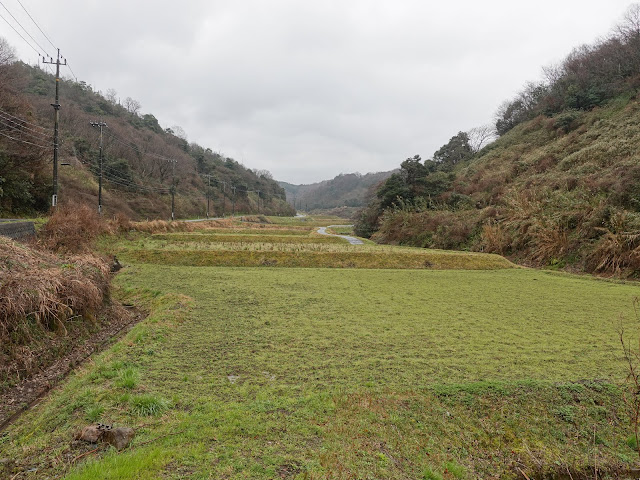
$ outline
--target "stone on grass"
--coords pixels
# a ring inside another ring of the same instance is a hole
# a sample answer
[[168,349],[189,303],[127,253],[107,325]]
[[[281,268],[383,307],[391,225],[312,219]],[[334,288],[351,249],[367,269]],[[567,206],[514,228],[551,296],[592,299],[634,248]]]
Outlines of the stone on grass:
[[91,443],[104,442],[108,443],[117,449],[120,450],[126,447],[134,437],[135,433],[133,429],[128,427],[113,427],[109,425],[98,424],[84,427],[80,433],[76,437],[76,439]]
[[83,428],[81,432],[77,435],[77,439],[90,443],[97,443],[104,432],[95,425],[91,425]]
[[116,449],[120,450],[126,447],[134,437],[135,433],[132,428],[124,427],[118,427],[107,431],[104,431],[102,440],[114,446]]

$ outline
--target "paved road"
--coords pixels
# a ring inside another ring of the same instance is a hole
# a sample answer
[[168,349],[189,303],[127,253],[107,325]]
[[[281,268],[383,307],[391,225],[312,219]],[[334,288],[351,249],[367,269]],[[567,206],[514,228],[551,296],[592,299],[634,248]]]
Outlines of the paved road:
[[331,234],[325,231],[327,228],[338,227],[351,227],[354,225],[331,225],[327,227],[318,227],[318,233],[324,235],[331,236],[335,236],[346,239],[350,244],[355,245],[361,245],[365,243],[361,240],[352,236]]

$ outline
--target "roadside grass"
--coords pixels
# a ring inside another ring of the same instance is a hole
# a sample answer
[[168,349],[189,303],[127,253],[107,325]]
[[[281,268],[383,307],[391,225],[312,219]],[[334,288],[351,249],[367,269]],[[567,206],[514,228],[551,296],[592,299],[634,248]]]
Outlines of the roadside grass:
[[354,227],[352,226],[337,226],[337,225],[331,228],[327,228],[327,232],[333,234],[344,235],[348,235],[353,236],[354,234]]
[[[112,347],[81,367],[67,382],[11,426],[0,440],[0,456],[16,459],[25,470],[17,479],[65,476],[69,479],[341,478],[523,478],[516,466],[533,478],[569,472],[576,478],[596,466],[610,472],[633,465],[637,455],[626,443],[631,433],[618,384],[625,372],[617,331],[619,313],[626,317],[628,330],[633,332],[631,299],[638,294],[638,286],[522,269],[491,271],[445,271],[219,268],[178,267],[140,264],[127,267],[115,279],[127,302],[143,303],[152,314]],[[72,436],[91,416],[105,423],[133,426],[137,433],[132,446],[121,452],[101,449],[75,460],[96,447],[72,443]]]

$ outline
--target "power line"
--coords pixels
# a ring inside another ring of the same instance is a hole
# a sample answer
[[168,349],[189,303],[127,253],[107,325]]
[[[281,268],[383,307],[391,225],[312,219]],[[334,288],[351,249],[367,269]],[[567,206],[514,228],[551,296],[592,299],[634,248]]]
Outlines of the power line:
[[[169,189],[166,188],[164,189],[155,188],[137,184],[135,182],[131,181],[113,173],[108,173],[104,173],[104,178],[110,182],[115,183],[119,185],[135,189],[149,193],[169,193]],[[88,165],[88,170],[95,175],[99,175],[99,171],[95,166]],[[105,170],[114,170],[107,167]]]
[[6,119],[0,116],[0,121],[4,126],[22,133],[33,138],[44,140],[49,140],[50,137],[39,132],[32,133],[29,128],[23,127],[17,123]]
[[157,154],[150,152],[143,152],[138,145],[132,142],[128,142],[120,138],[116,135],[111,132],[105,132],[105,134],[116,142],[126,147],[131,149],[144,156],[148,156],[171,162],[176,160],[175,159],[167,157]]
[[45,142],[51,139],[44,136],[35,135],[27,131],[22,130],[18,127],[9,124],[0,119],[0,126],[10,129],[13,132],[19,133],[26,136],[38,141],[45,141]]
[[[156,187],[141,185],[136,183],[130,179],[114,173],[110,173],[112,176],[124,182],[128,182],[130,186],[150,191],[155,191],[163,193],[168,193],[170,189],[167,187]],[[100,172],[92,163],[86,161],[82,161],[92,173],[97,174]],[[121,173],[116,168],[108,166],[103,166],[104,170],[110,172],[116,172]]]
[[0,13],[0,18],[2,18],[15,32],[17,34],[28,44],[38,55],[40,58],[41,54],[30,42],[29,42],[20,34],[7,19],[1,14]]
[[16,18],[8,9],[3,3],[4,2],[0,1],[0,5],[6,10],[13,19],[31,39],[41,50],[43,52],[50,57],[51,57],[46,51],[33,37],[26,29]]
[[42,29],[40,27],[33,17],[31,15],[24,6],[20,0],[17,0],[20,5],[38,29],[51,45],[55,50],[57,48]]
[[36,124],[28,121],[20,117],[10,114],[10,113],[0,109],[0,113],[26,124],[31,125],[44,131],[49,131],[46,128]]
[[0,113],[0,121],[4,121],[6,125],[11,128],[24,130],[27,135],[47,139],[50,137],[45,132],[33,129],[24,125],[18,121],[12,119],[4,116]]
[[[104,176],[108,175],[122,182],[128,186],[142,190],[161,192],[162,193],[166,193],[170,190],[167,188],[161,188],[149,187],[144,185],[136,184],[133,180],[125,178],[113,172],[117,170],[112,167],[103,167],[106,172]],[[93,173],[97,175],[100,171],[95,166],[91,164],[87,164],[87,168]]]
[[[68,67],[76,82],[78,82],[78,78],[77,77],[71,68],[67,60],[66,66]],[[66,57],[65,60],[66,62]]]
[[1,135],[11,140],[19,142],[37,147],[43,149],[47,149],[51,147],[49,146],[44,146],[37,144],[24,140],[19,139],[11,136],[4,133],[0,132],[0,136]]

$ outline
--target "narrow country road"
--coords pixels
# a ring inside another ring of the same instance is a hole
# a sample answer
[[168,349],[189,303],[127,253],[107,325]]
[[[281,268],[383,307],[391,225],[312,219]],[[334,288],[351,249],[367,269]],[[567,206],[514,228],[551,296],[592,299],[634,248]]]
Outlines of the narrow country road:
[[355,245],[361,245],[365,243],[361,240],[352,236],[344,235],[331,234],[326,231],[327,228],[338,227],[350,227],[353,225],[331,225],[327,227],[318,227],[318,233],[322,235],[334,236],[346,239],[350,244]]

